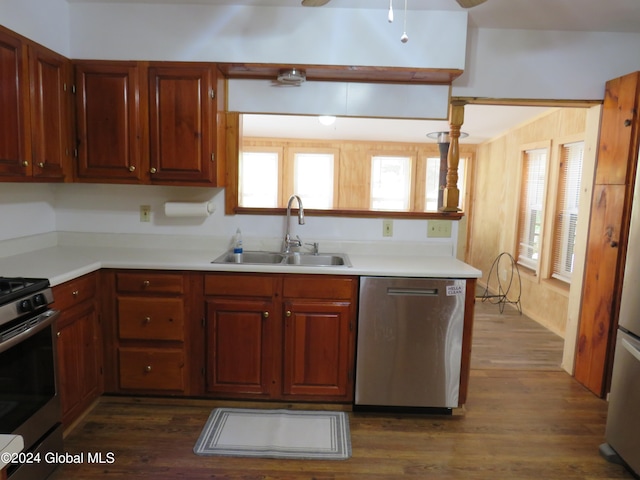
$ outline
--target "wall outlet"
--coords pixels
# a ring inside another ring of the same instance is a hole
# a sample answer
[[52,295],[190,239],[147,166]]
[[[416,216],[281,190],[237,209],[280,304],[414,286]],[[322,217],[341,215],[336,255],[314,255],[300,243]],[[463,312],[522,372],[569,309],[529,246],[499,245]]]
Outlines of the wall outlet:
[[140,205],[140,222],[150,222],[151,220],[151,209],[150,205]]
[[447,238],[451,237],[451,221],[447,220],[428,220],[427,236],[431,238]]
[[392,237],[393,235],[393,220],[389,219],[384,219],[383,222],[383,237]]

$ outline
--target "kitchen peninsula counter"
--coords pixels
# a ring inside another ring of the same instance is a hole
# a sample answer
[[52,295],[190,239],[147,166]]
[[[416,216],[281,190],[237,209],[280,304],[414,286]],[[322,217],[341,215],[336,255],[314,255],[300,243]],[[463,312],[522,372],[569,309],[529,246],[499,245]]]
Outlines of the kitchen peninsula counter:
[[40,278],[48,278],[54,286],[103,268],[188,271],[321,274],[367,276],[390,276],[444,278],[480,278],[480,271],[450,256],[423,254],[399,254],[366,252],[362,254],[340,251],[348,254],[352,266],[318,266],[259,264],[215,264],[210,262],[227,251],[225,247],[206,249],[125,247],[63,245],[48,247],[0,258],[0,272],[5,276],[16,276]]

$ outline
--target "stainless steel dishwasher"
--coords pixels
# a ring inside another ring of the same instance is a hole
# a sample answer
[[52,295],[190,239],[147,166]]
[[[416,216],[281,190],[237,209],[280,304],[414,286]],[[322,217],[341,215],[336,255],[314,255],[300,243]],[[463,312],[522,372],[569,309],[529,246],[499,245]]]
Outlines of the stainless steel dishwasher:
[[360,277],[355,406],[456,408],[458,405],[466,280],[380,277]]

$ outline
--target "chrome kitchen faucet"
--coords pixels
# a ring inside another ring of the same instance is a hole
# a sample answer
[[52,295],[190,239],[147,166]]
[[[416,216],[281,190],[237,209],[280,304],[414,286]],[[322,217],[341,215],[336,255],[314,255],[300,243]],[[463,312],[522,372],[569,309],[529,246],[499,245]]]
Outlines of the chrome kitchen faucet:
[[296,199],[298,204],[298,224],[303,225],[305,224],[304,216],[304,212],[303,205],[301,199],[298,195],[294,194],[290,196],[288,201],[287,208],[286,230],[283,245],[282,253],[290,253],[292,247],[298,247],[302,246],[302,242],[298,235],[294,240],[291,239],[290,230],[290,224],[291,208],[293,200]]

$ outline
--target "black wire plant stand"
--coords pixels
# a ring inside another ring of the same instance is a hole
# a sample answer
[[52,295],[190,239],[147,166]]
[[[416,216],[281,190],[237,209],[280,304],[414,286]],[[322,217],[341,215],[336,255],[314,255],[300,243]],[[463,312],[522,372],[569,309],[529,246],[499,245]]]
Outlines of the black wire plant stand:
[[[521,299],[521,278],[517,263],[511,254],[504,252],[497,256],[492,265],[487,278],[487,283],[483,295],[481,296],[482,302],[487,302],[499,305],[500,313],[503,313],[506,304],[514,305],[518,311],[522,316]],[[505,270],[507,277],[503,282],[500,277],[500,267],[503,260],[510,263]],[[494,290],[495,294],[490,294],[492,275],[495,275],[495,280],[496,286]],[[513,283],[517,277],[517,286]]]

